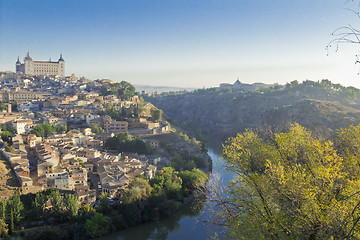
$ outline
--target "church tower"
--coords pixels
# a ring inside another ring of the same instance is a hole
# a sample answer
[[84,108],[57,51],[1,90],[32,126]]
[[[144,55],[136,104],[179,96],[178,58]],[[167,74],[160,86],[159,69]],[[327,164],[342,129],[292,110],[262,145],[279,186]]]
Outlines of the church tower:
[[34,66],[32,58],[30,57],[29,50],[27,52],[27,56],[24,58],[25,72],[24,71],[25,74],[34,75]]
[[58,61],[59,66],[57,67],[59,67],[58,71],[60,76],[65,76],[65,62],[62,56],[62,54],[60,54],[60,57]]
[[17,58],[16,67],[16,73],[22,72],[21,65],[22,65],[19,59],[19,57]]

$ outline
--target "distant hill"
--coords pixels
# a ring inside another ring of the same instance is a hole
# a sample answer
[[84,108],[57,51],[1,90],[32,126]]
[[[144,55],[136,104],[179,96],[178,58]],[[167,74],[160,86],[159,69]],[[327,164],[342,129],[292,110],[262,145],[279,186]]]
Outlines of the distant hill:
[[192,91],[196,89],[194,88],[185,88],[175,87],[163,86],[159,86],[141,85],[133,84],[134,87],[135,85],[136,91],[141,93],[142,91],[146,91],[147,93],[151,93],[158,92],[158,93],[176,91],[182,91],[186,90],[187,91]]
[[302,83],[295,81],[280,87],[272,87],[251,92],[239,91],[232,91],[228,92],[223,89],[200,89],[189,93],[169,95],[165,93],[156,97],[146,99],[163,110],[168,119],[183,127],[209,139],[214,139],[218,142],[222,142],[231,136],[248,128],[254,128],[266,126],[276,129],[286,128],[289,124],[297,122],[324,137],[333,135],[335,129],[353,124],[360,124],[360,90],[352,87],[344,87],[338,84],[333,84],[326,79],[320,82],[306,81]]

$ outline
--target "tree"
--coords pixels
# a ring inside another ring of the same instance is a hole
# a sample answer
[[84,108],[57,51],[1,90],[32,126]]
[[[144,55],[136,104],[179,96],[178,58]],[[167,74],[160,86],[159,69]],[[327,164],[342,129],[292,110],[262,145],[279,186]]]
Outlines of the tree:
[[74,217],[78,215],[79,205],[79,204],[78,200],[76,196],[72,194],[65,194],[65,198],[64,196],[63,201],[65,208],[71,217]]
[[0,238],[6,238],[8,235],[8,223],[7,225],[3,219],[0,219]]
[[90,126],[93,133],[103,133],[104,131],[101,127],[97,126],[99,125],[95,123],[90,123]]
[[11,200],[9,200],[7,206],[9,215],[11,215],[15,224],[19,223],[23,216],[22,214],[23,214],[24,207],[22,201],[21,203],[19,191],[15,191],[13,196]]
[[155,122],[157,122],[161,120],[162,118],[163,111],[159,109],[155,108],[157,107],[152,107],[150,111],[151,112],[152,120]]
[[107,194],[103,192],[102,192],[99,198],[99,203],[98,208],[99,212],[106,214],[108,214],[109,213],[111,209],[110,208],[110,199],[109,199]]
[[67,132],[67,125],[61,125],[57,127],[56,130],[58,132]]
[[4,199],[0,201],[0,219],[1,219],[5,220],[6,216],[6,209],[7,201]]
[[88,216],[95,211],[89,204],[85,204],[81,206],[80,210],[83,215]]
[[139,201],[150,196],[152,189],[152,188],[148,182],[147,180],[140,178],[135,178],[129,185],[123,195],[124,197],[124,202],[129,203]]
[[202,186],[204,186],[207,180],[207,176],[205,173],[198,169],[193,169],[190,171],[188,170],[179,172],[179,177],[181,177],[182,181],[182,185],[184,190],[188,190],[193,191],[197,189]]
[[100,237],[110,232],[111,228],[112,228],[111,223],[109,218],[100,213],[95,212],[90,218],[86,220],[85,225],[86,234],[91,237],[93,238],[98,237]]
[[52,211],[54,211],[56,213],[60,212],[61,209],[62,199],[61,195],[58,189],[52,189],[52,190],[49,195],[49,198],[51,202],[52,207]]
[[102,95],[108,95],[113,94],[111,95],[116,95],[122,99],[123,100],[128,100],[132,97],[135,96],[135,87],[129,83],[125,81],[121,81],[119,84],[119,82],[115,83],[103,83],[101,87],[101,91]]
[[170,166],[174,168],[174,169],[178,171],[183,170],[190,170],[196,168],[196,164],[193,160],[189,159],[186,159],[179,156],[176,156],[172,158]]
[[141,154],[145,154],[151,152],[152,149],[148,147],[150,146],[145,143],[145,142],[138,138],[131,139],[129,134],[127,132],[125,133],[120,133],[117,135],[113,137],[109,138],[105,141],[105,148],[111,150],[116,150],[119,152],[135,152]]
[[14,231],[14,224],[15,226],[14,221],[14,212],[12,208],[10,208],[9,219],[9,226],[10,224],[9,229],[10,233],[13,233]]
[[14,127],[10,126],[6,126],[2,125],[1,128],[1,139],[5,142],[9,142],[7,143],[11,142],[11,136],[14,134],[16,134],[16,129]]
[[[306,130],[301,126],[295,123],[286,133],[268,134],[261,139],[258,133],[249,130],[228,140],[224,146],[223,154],[228,171],[235,173],[235,178],[229,185],[225,195],[218,195],[214,199],[217,205],[216,212],[218,223],[225,225],[229,231],[229,235],[233,238],[262,239],[280,239],[284,238],[295,239],[317,239],[344,238],[350,231],[352,227],[351,223],[360,217],[360,210],[355,208],[358,200],[360,187],[360,175],[358,171],[349,171],[344,155],[339,155],[332,142],[317,139],[311,136],[311,132]],[[359,227],[355,226],[351,233],[355,238],[359,237],[360,231]]]
[[62,125],[58,127],[54,126],[56,125],[46,124],[41,124],[36,126],[29,132],[38,136],[36,137],[47,137],[48,135],[49,134],[55,132],[60,132],[67,131],[67,127],[66,125]]
[[47,196],[44,193],[38,192],[35,197],[34,202],[34,206],[36,210],[35,212],[40,215],[45,212],[46,204],[47,200]]
[[[335,47],[335,51],[337,52],[342,44],[360,44],[360,33],[359,29],[355,27],[351,24],[347,26],[340,27],[334,30],[331,35],[334,37],[328,44],[326,48],[328,52],[330,48]],[[360,3],[357,3],[357,10],[347,9],[358,17],[360,18],[360,14],[359,9]],[[355,64],[360,63],[359,55],[356,55],[356,59]],[[356,0],[351,0],[352,3],[353,2],[359,2]]]
[[171,199],[177,200],[181,200],[182,196],[181,192],[182,188],[182,180],[176,173],[172,167],[166,167],[161,170],[157,172],[156,176],[152,179],[151,178],[150,185],[154,188],[154,192],[161,193],[165,193],[168,198]]

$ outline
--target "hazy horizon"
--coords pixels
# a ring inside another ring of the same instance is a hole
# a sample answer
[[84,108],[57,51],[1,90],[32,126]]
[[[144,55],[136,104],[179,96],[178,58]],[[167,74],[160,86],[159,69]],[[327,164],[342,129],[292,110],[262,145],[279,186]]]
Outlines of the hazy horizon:
[[358,23],[358,17],[343,8],[356,8],[356,3],[352,2],[320,0],[289,1],[285,0],[183,0],[179,1],[161,0],[147,1],[143,0],[123,1],[108,0],[104,1],[87,0],[71,1],[28,1],[24,0],[12,1],[0,0],[0,71],[14,71],[17,56],[22,62],[29,48],[31,57],[35,60],[57,60],[61,52],[66,62],[66,75],[84,76],[90,79],[101,79],[106,78],[118,81],[124,80],[136,85],[162,86],[189,88],[215,87],[222,83],[234,83],[238,77],[241,82],[248,83],[260,82],[285,84],[294,80],[303,81],[308,79],[315,81],[326,79],[347,86],[354,86],[360,88],[359,66],[354,64],[358,53],[358,45],[342,45],[338,53],[332,48],[328,57],[325,47],[334,38],[330,35],[336,28]]

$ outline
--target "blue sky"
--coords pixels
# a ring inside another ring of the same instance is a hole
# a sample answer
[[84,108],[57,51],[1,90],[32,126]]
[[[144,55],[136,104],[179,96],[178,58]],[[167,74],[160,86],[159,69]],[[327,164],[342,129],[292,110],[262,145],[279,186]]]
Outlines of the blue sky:
[[359,66],[354,65],[359,46],[353,45],[343,45],[338,53],[332,48],[328,57],[325,47],[332,38],[329,34],[338,27],[350,24],[359,25],[359,19],[344,8],[356,8],[356,3],[346,3],[342,0],[152,0],[80,0],[73,1],[37,0],[20,0],[14,1],[0,0],[0,71],[14,70],[17,56],[22,60],[28,48],[33,59],[37,60],[58,59],[61,52],[66,62],[66,75],[74,74],[92,79],[109,78],[118,81],[125,80],[135,84],[187,87],[207,87],[216,86],[223,82],[234,82],[237,78],[246,83],[260,82],[284,84],[293,80],[320,80],[325,78],[347,86],[351,85],[360,88]]

